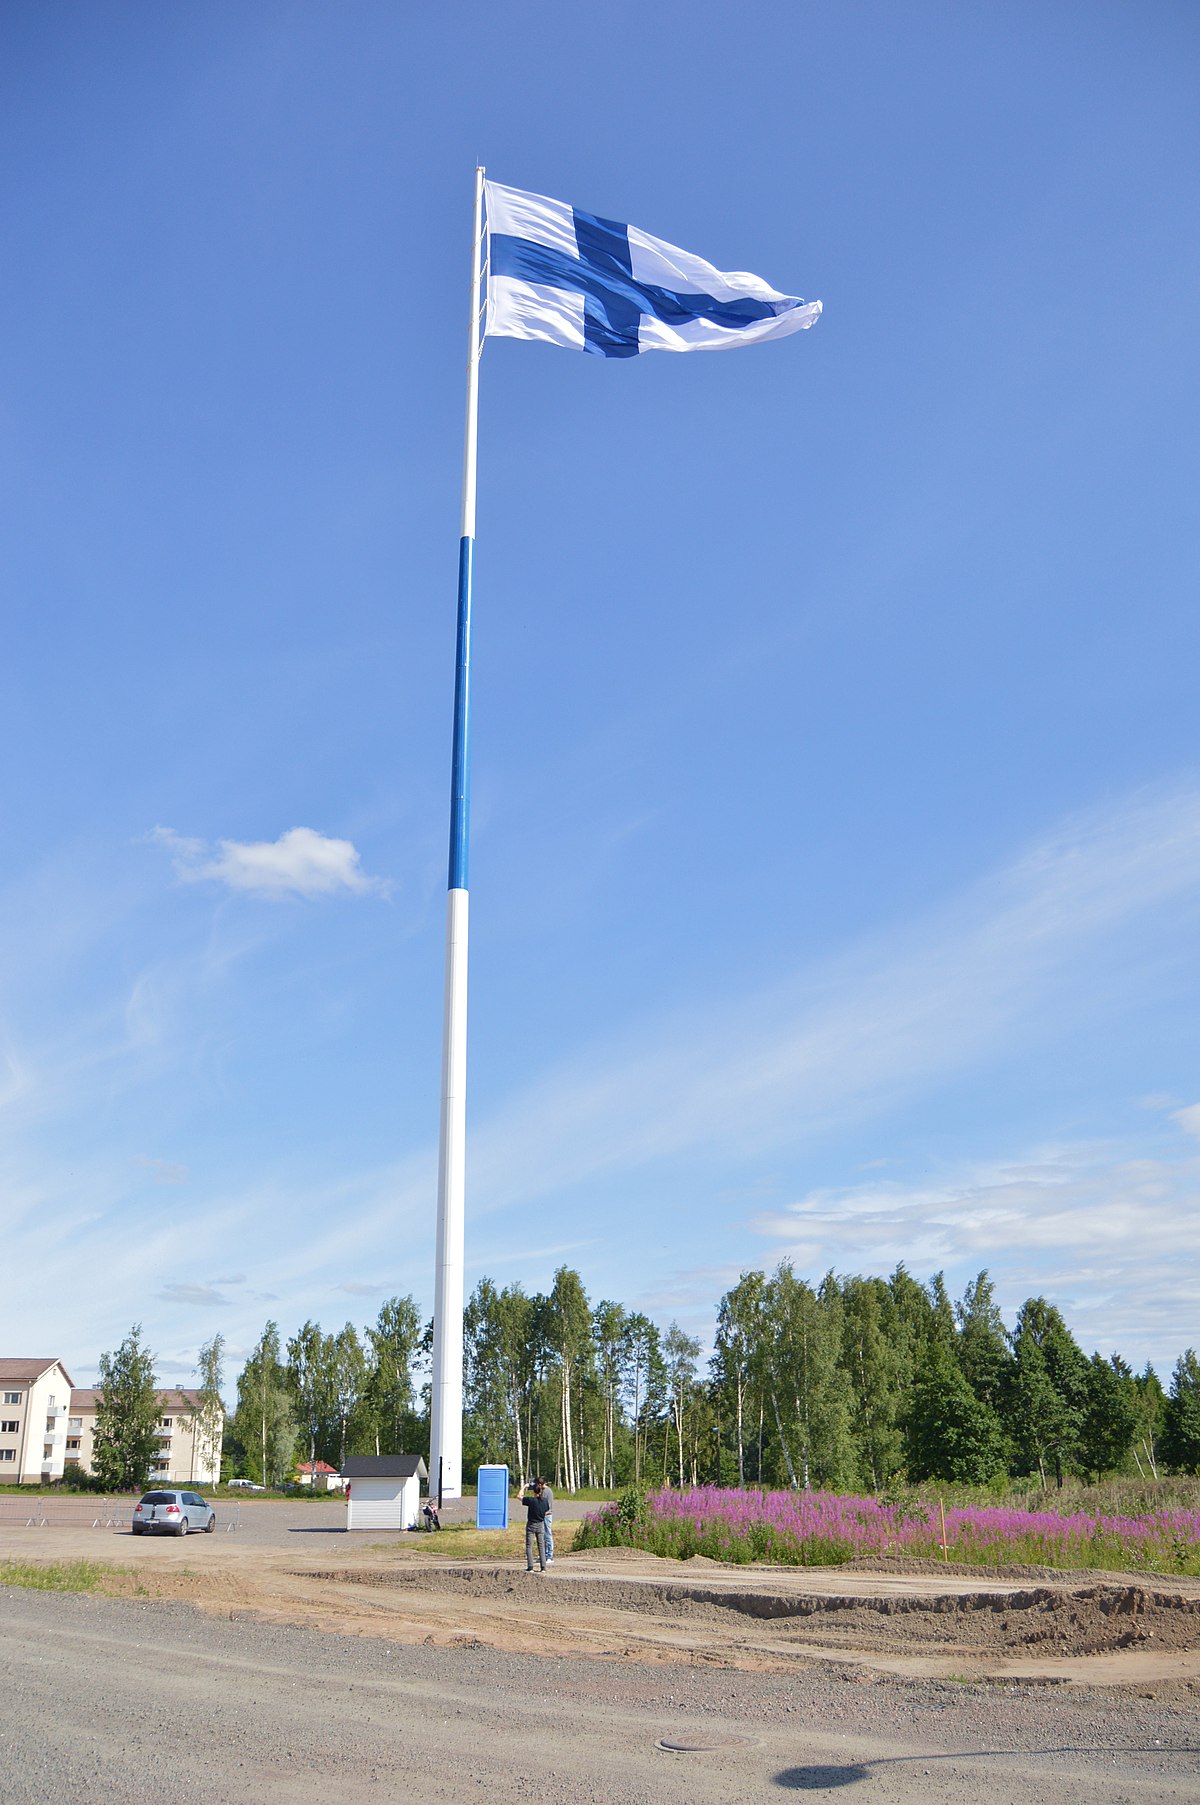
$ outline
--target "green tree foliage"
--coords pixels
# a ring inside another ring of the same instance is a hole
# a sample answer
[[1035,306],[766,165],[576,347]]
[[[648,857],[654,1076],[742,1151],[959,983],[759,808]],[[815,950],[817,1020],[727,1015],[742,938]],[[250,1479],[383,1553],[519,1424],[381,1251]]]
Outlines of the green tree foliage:
[[685,1427],[689,1424],[696,1388],[697,1363],[700,1352],[700,1342],[683,1331],[676,1322],[672,1322],[663,1343],[663,1347],[678,1456],[678,1482],[681,1487],[685,1484]]
[[1128,1365],[1115,1354],[1107,1361],[1097,1352],[1088,1364],[1085,1400],[1079,1446],[1079,1458],[1083,1470],[1097,1476],[1125,1469],[1138,1428],[1140,1417],[1140,1398],[1136,1381]]
[[595,1371],[600,1389],[603,1419],[600,1483],[605,1488],[616,1485],[617,1436],[620,1413],[620,1397],[628,1316],[623,1306],[610,1300],[605,1300],[596,1306],[593,1316],[593,1336],[595,1352]]
[[523,1483],[527,1476],[525,1464],[527,1405],[536,1352],[533,1342],[533,1314],[530,1302],[519,1286],[500,1292],[489,1278],[482,1278],[468,1302],[464,1314],[464,1400],[478,1437],[484,1458],[490,1462],[505,1461]]
[[353,1325],[348,1322],[334,1338],[328,1350],[329,1364],[328,1384],[333,1417],[337,1433],[337,1450],[336,1463],[340,1471],[345,1462],[350,1425],[363,1404],[368,1384],[368,1366],[366,1353]]
[[1060,1481],[1064,1468],[1075,1464],[1080,1455],[1088,1385],[1088,1364],[1057,1309],[1042,1298],[1028,1299],[1019,1312],[1013,1336],[1013,1359],[1005,1403],[1007,1428],[1026,1471],[1037,1469],[1045,1485],[1049,1463]]
[[943,1272],[937,1272],[930,1281],[928,1289],[930,1312],[929,1318],[928,1339],[935,1340],[948,1349],[954,1347],[957,1339],[956,1313],[945,1284]]
[[1194,1350],[1189,1348],[1178,1360],[1174,1369],[1166,1405],[1163,1435],[1163,1448],[1167,1459],[1178,1470],[1189,1473],[1200,1473],[1200,1363]]
[[892,1357],[901,1416],[912,1391],[917,1366],[934,1331],[933,1313],[927,1291],[909,1273],[901,1262],[886,1283],[886,1295],[881,1295],[882,1329]]
[[995,1300],[995,1288],[985,1268],[967,1287],[955,1310],[959,1328],[956,1351],[960,1367],[976,1396],[995,1410],[999,1408],[1010,1360],[1009,1343],[1001,1312]]
[[554,1285],[546,1303],[544,1314],[544,1335],[547,1348],[555,1358],[559,1411],[559,1441],[554,1469],[567,1493],[575,1493],[581,1483],[575,1428],[582,1414],[580,1407],[584,1385],[590,1375],[591,1337],[591,1311],[579,1274],[563,1266],[555,1274]]
[[1003,1469],[1002,1440],[999,1422],[988,1404],[977,1398],[960,1367],[953,1350],[938,1335],[927,1344],[918,1368],[911,1406],[907,1414],[908,1474],[914,1480],[933,1479],[972,1484],[983,1484]]
[[841,1363],[842,1301],[835,1279],[829,1274],[818,1292],[796,1276],[790,1262],[784,1260],[767,1284],[766,1313],[770,1329],[766,1359],[769,1402],[789,1483],[792,1487],[833,1487],[848,1481],[850,1465],[850,1385]]
[[[953,1305],[941,1274],[922,1285],[900,1264],[889,1279],[827,1276],[814,1288],[785,1260],[771,1276],[747,1271],[720,1301],[710,1367],[699,1373],[697,1340],[676,1322],[665,1336],[650,1318],[607,1298],[592,1308],[579,1273],[562,1266],[545,1296],[481,1279],[466,1306],[464,1329],[464,1478],[482,1461],[505,1461],[521,1481],[543,1471],[562,1490],[696,1481],[885,1490],[898,1478],[988,1481],[998,1474],[1137,1471],[1155,1477],[1163,1464],[1196,1469],[1197,1362],[1191,1350],[1176,1369],[1169,1401],[1151,1368],[1136,1378],[1118,1356],[1085,1358],[1058,1310],[1040,1297],[1025,1302],[1009,1335],[985,1270]],[[273,1323],[241,1373],[230,1438],[245,1471],[269,1482],[288,1470],[299,1428],[308,1456],[339,1463],[346,1452],[424,1452],[428,1447],[428,1397],[415,1401],[432,1342],[411,1298],[392,1298],[373,1327],[328,1335],[308,1321],[288,1343],[285,1368]]]
[[624,1347],[624,1370],[625,1392],[633,1430],[633,1480],[638,1485],[649,1467],[649,1452],[653,1425],[659,1419],[669,1393],[660,1333],[650,1319],[641,1313],[633,1313],[628,1317]]
[[292,1393],[283,1361],[278,1326],[270,1321],[239,1375],[237,1405],[231,1427],[231,1436],[240,1450],[242,1476],[254,1479],[265,1486],[276,1486],[290,1479],[295,1464],[297,1432]]
[[714,1379],[724,1398],[726,1409],[733,1419],[739,1486],[746,1483],[745,1447],[747,1407],[756,1392],[761,1393],[761,1380],[764,1367],[764,1304],[766,1281],[762,1272],[742,1273],[737,1285],[723,1297],[719,1306],[713,1367]]
[[886,1286],[878,1279],[849,1278],[843,1281],[843,1326],[841,1359],[850,1387],[850,1429],[855,1481],[876,1493],[886,1487],[903,1467],[903,1437],[897,1420],[900,1406],[897,1382],[897,1363],[884,1329]]
[[106,1489],[117,1491],[142,1490],[158,1447],[157,1434],[160,1410],[156,1384],[154,1355],[143,1345],[141,1324],[135,1324],[116,1352],[101,1354],[99,1364],[101,1398],[98,1405],[94,1438],[93,1470]]
[[224,1423],[224,1405],[222,1395],[224,1379],[224,1336],[217,1334],[200,1348],[195,1373],[199,1380],[197,1405],[185,1414],[193,1433],[193,1442],[198,1464],[219,1477],[220,1472]]
[[365,1330],[371,1360],[363,1401],[375,1454],[414,1452],[420,1441],[420,1429],[415,1420],[413,1370],[421,1337],[421,1320],[412,1295],[387,1299],[380,1309],[375,1325]]
[[309,1461],[314,1467],[318,1457],[328,1460],[335,1448],[336,1394],[334,1338],[323,1334],[318,1325],[310,1320],[287,1343],[287,1368],[297,1416],[306,1440]]
[[1137,1422],[1134,1439],[1130,1452],[1133,1462],[1142,1477],[1158,1477],[1159,1446],[1166,1414],[1166,1394],[1152,1366],[1148,1365],[1134,1381],[1137,1395]]

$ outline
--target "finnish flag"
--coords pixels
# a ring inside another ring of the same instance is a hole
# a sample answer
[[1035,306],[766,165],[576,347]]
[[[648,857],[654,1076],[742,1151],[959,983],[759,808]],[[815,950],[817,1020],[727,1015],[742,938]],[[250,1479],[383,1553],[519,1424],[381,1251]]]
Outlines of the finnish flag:
[[751,273],[721,272],[705,261],[630,226],[594,216],[555,200],[487,182],[485,186],[487,245],[486,335],[544,341],[614,359],[653,350],[725,349],[782,336],[810,327],[821,313],[822,304],[780,294]]

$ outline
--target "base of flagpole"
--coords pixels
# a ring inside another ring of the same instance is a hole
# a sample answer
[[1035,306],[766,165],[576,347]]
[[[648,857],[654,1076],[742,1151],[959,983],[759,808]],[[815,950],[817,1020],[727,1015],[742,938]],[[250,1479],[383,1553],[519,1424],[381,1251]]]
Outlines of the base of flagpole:
[[446,976],[443,1036],[443,1074],[431,1402],[430,1481],[440,1473],[444,1498],[459,1499],[462,1489],[463,1330],[464,1292],[465,1134],[468,922],[469,898],[466,888],[450,888],[447,898]]

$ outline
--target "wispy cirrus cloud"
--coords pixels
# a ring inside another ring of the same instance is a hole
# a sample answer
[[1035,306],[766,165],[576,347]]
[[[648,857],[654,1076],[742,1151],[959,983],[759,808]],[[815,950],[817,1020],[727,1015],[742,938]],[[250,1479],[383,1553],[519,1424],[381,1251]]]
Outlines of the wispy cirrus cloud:
[[1145,793],[1074,819],[941,908],[749,997],[707,1000],[702,1016],[642,1025],[635,1037],[586,1051],[514,1096],[480,1124],[473,1137],[473,1191],[480,1208],[500,1207],[612,1170],[709,1148],[733,1160],[770,1149],[797,1149],[839,1128],[883,1113],[985,1060],[1122,1006],[1121,987],[1140,993],[1147,948],[1162,956],[1166,936],[1151,931],[1186,904],[1185,941],[1200,888],[1200,789],[1191,784],[1166,793]]
[[185,882],[218,882],[231,889],[267,898],[314,897],[338,894],[387,895],[388,882],[363,872],[360,856],[352,842],[323,835],[308,827],[293,827],[273,841],[246,843],[223,839],[214,844],[180,835],[170,828],[158,826],[149,837],[170,850],[176,875]]

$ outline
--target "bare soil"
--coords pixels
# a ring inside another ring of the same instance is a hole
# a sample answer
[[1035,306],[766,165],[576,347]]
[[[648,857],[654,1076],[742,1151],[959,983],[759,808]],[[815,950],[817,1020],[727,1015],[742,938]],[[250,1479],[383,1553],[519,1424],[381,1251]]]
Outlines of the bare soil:
[[254,1539],[225,1535],[169,1541],[70,1527],[40,1530],[0,1528],[0,1560],[100,1560],[107,1568],[102,1589],[111,1596],[188,1602],[215,1616],[435,1647],[483,1647],[520,1654],[570,1654],[612,1660],[778,1672],[833,1663],[845,1679],[882,1673],[939,1679],[1121,1686],[1159,1697],[1200,1698],[1200,1580],[1148,1580],[1146,1576],[1057,1574],[1023,1580],[970,1569],[897,1570],[895,1562],[828,1569],[746,1569],[707,1560],[665,1561],[630,1550],[564,1552],[571,1535],[560,1535],[558,1559],[547,1573],[526,1574],[517,1536],[394,1537],[382,1543],[302,1526],[257,1516]]

